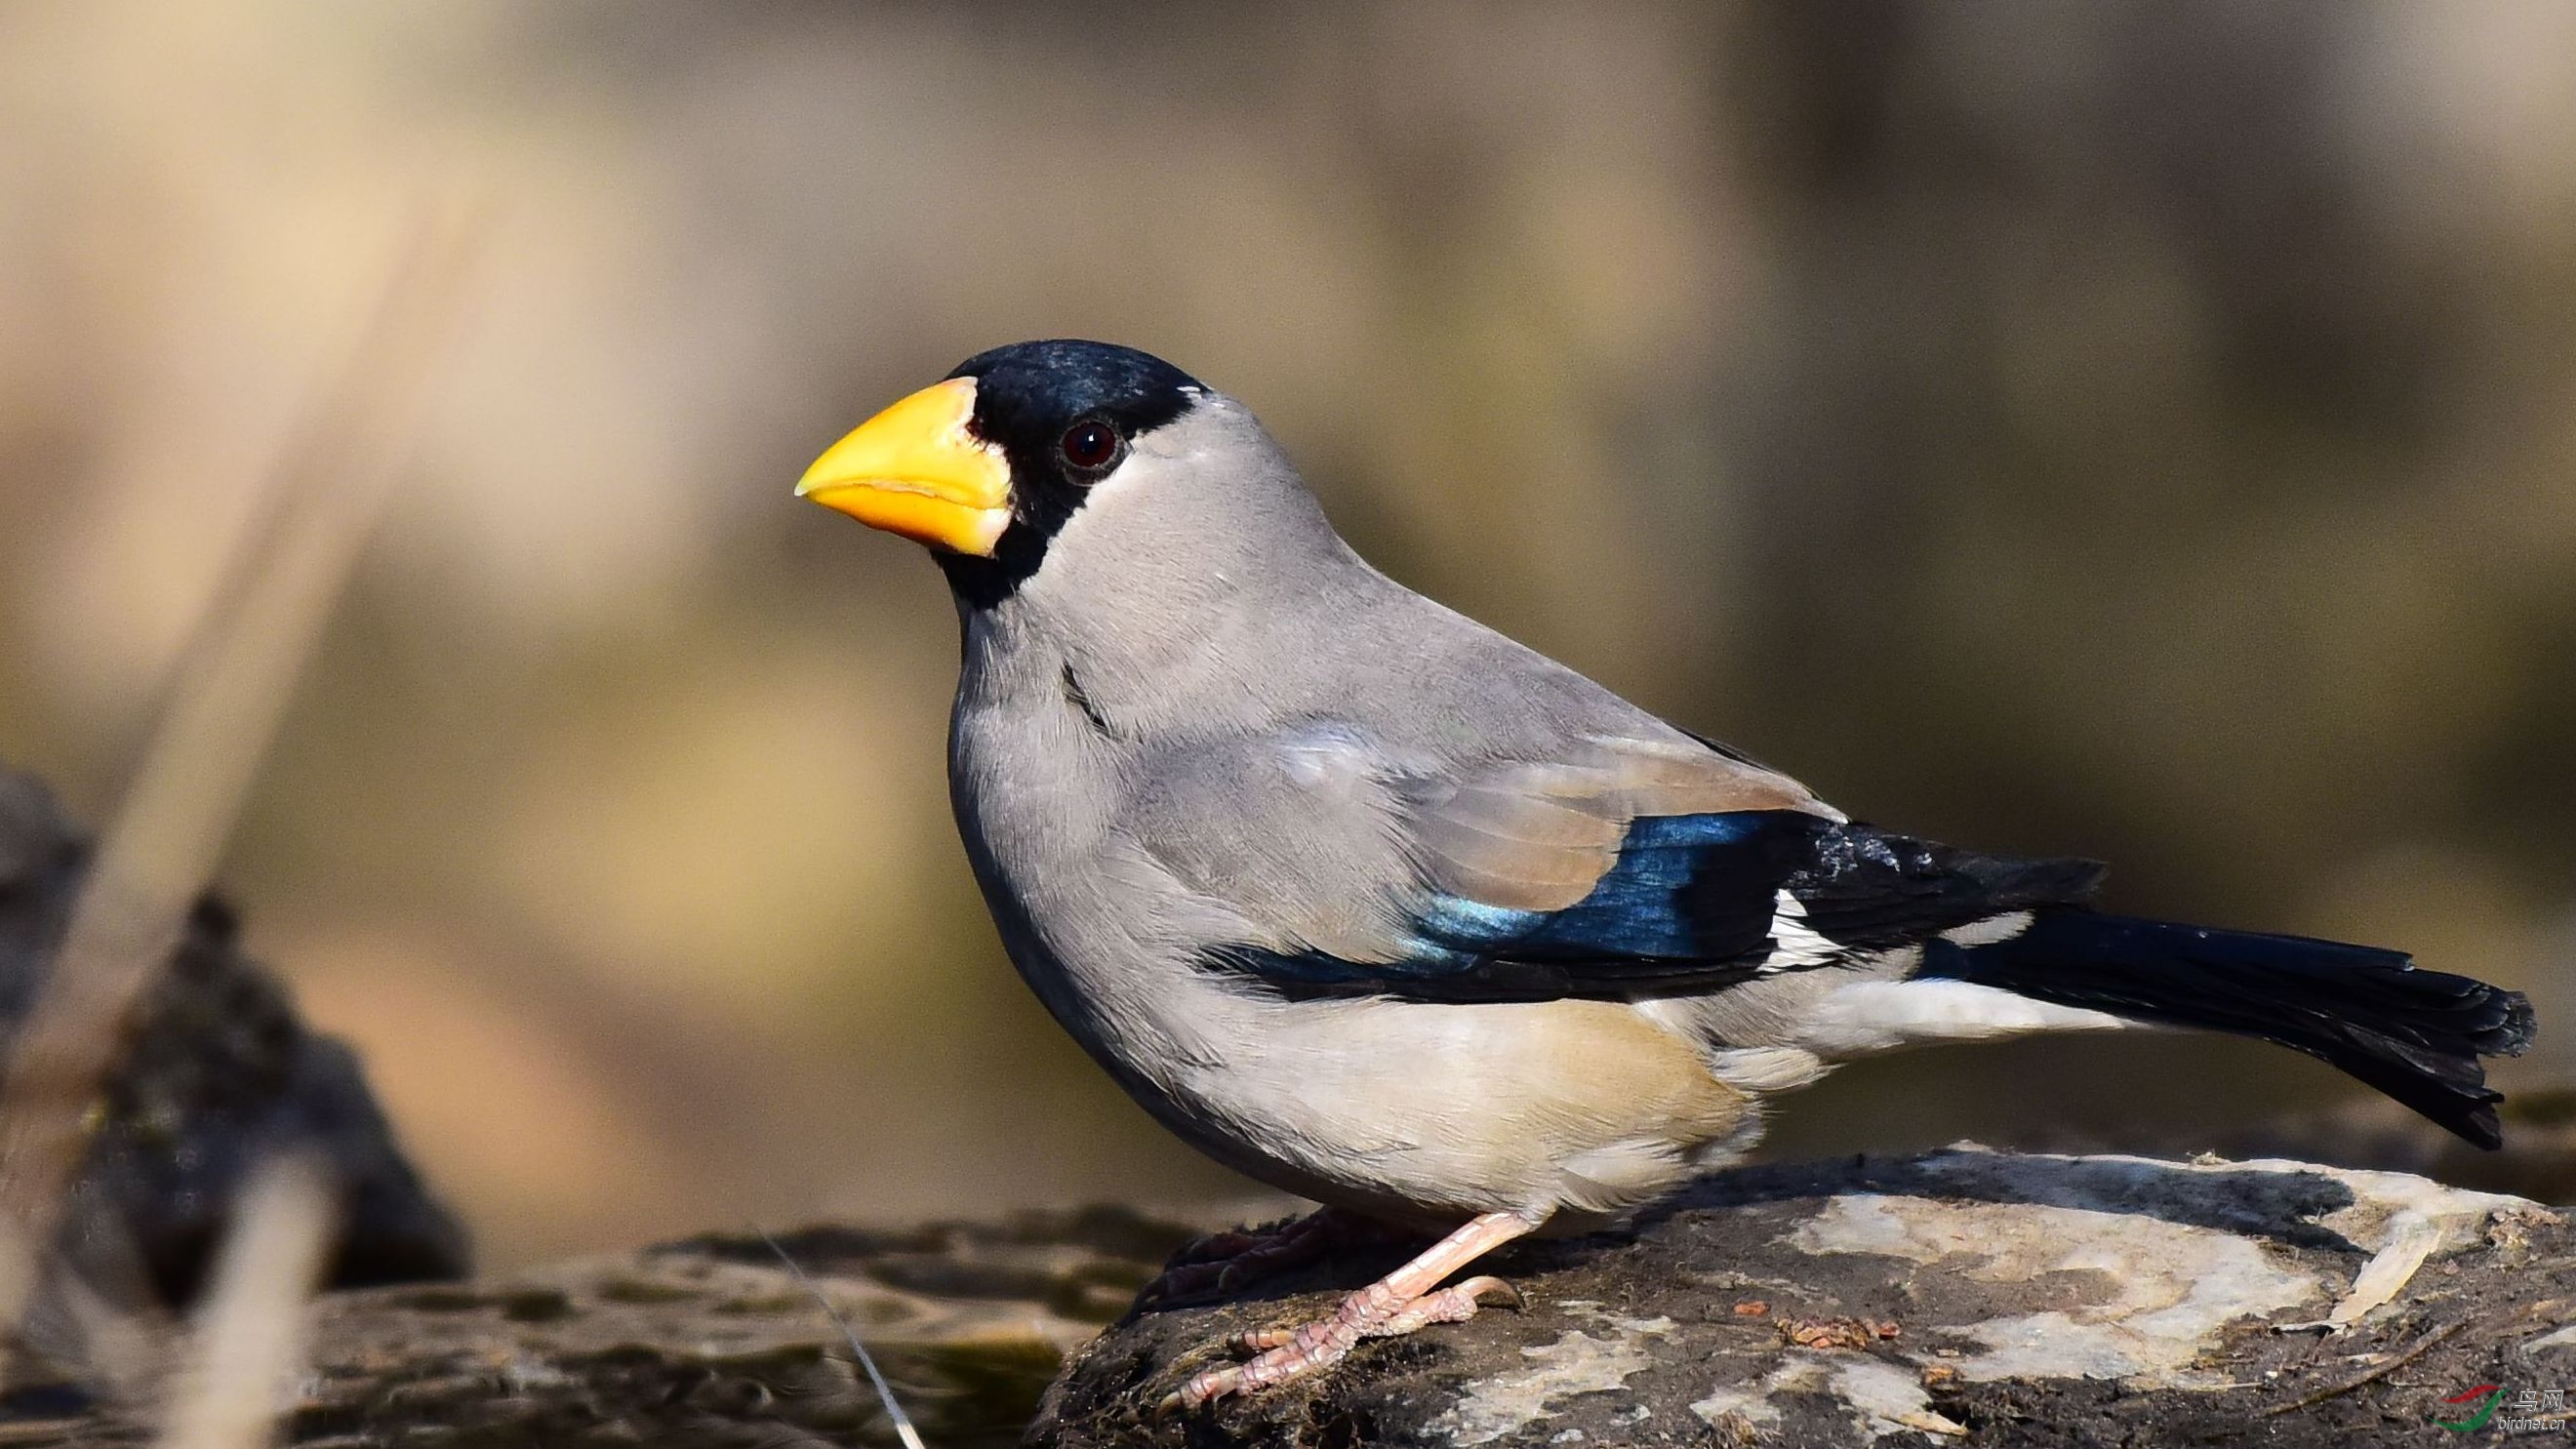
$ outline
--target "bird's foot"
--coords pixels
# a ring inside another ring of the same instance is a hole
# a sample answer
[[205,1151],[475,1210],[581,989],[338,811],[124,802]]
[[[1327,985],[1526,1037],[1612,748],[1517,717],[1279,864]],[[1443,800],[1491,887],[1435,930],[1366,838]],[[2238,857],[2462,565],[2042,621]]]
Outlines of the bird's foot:
[[1139,1292],[1137,1303],[1147,1305],[1227,1293],[1259,1279],[1314,1261],[1346,1242],[1385,1231],[1372,1221],[1337,1209],[1327,1208],[1266,1230],[1218,1232],[1202,1238],[1184,1248],[1159,1275]]
[[1255,1354],[1249,1361],[1198,1372],[1159,1404],[1160,1411],[1194,1407],[1229,1394],[1257,1391],[1338,1363],[1361,1339],[1405,1334],[1431,1323],[1463,1321],[1477,1313],[1481,1296],[1500,1292],[1518,1306],[1520,1295],[1498,1279],[1481,1276],[1442,1290],[1440,1281],[1493,1248],[1535,1230],[1544,1214],[1489,1212],[1472,1219],[1387,1276],[1345,1299],[1330,1318],[1291,1330],[1246,1334],[1236,1343]]
[[1292,1329],[1260,1330],[1238,1336],[1232,1346],[1254,1354],[1248,1361],[1210,1369],[1195,1375],[1162,1402],[1165,1409],[1193,1407],[1230,1394],[1258,1391],[1334,1365],[1363,1339],[1403,1336],[1431,1324],[1459,1322],[1474,1317],[1487,1297],[1520,1308],[1523,1301],[1518,1291],[1497,1277],[1481,1276],[1407,1300],[1387,1291],[1383,1282],[1348,1297],[1331,1317]]
[[[1402,1336],[1432,1324],[1462,1322],[1474,1317],[1487,1297],[1517,1311],[1526,1305],[1522,1295],[1508,1282],[1492,1275],[1482,1275],[1416,1298],[1379,1322],[1360,1328],[1358,1339]],[[1257,1355],[1292,1347],[1298,1340],[1300,1329],[1263,1329],[1237,1335],[1229,1344],[1240,1352]]]

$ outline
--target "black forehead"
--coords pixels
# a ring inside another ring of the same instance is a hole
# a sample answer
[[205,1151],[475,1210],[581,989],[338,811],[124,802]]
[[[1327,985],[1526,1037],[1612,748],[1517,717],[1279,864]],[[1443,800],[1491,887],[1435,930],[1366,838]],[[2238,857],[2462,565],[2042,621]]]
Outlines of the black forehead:
[[976,379],[975,432],[1006,447],[1049,441],[1075,419],[1096,413],[1114,418],[1131,436],[1170,420],[1189,406],[1193,394],[1204,389],[1194,378],[1165,361],[1135,349],[1091,341],[1062,339],[1019,343],[987,351],[962,363],[948,376]]

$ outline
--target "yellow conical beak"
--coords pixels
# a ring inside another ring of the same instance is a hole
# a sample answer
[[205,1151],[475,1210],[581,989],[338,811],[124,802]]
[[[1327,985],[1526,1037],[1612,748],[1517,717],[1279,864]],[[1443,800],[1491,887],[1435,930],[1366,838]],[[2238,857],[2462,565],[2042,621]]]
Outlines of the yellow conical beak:
[[796,495],[848,514],[873,527],[961,553],[989,557],[1009,522],[1009,465],[999,449],[972,436],[967,426],[975,404],[976,382],[958,377],[926,388],[894,403],[837,442],[811,466],[797,486]]

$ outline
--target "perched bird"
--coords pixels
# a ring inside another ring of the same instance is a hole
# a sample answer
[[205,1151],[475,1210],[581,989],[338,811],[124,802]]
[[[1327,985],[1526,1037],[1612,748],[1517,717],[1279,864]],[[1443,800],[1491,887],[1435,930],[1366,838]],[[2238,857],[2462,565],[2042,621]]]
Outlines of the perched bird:
[[[1388,579],[1340,539],[1278,445],[1242,404],[1145,353],[1089,341],[999,347],[888,408],[826,451],[798,494],[929,546],[954,591],[964,637],[949,749],[952,802],[968,855],[1013,963],[1054,1016],[1156,1119],[1224,1164],[1345,1213],[1447,1236],[1316,1324],[1247,1340],[1251,1358],[1199,1372],[1177,1392],[1184,1403],[1272,1384],[1337,1361],[1359,1340],[1469,1316],[1504,1285],[1488,1277],[1442,1288],[1451,1273],[1518,1235],[1598,1226],[1747,1151],[1761,1130],[1760,1098],[1814,1081],[1835,1063],[1912,1044],[2143,1026],[2208,1029],[2265,1039],[2320,1057],[2482,1147],[2500,1142],[2480,1057],[2522,1051],[2534,1028],[2525,997],[2370,947],[2123,918],[2089,909],[2099,864],[1978,854],[1855,823],[1795,780],[1638,709],[1592,681]],[[1246,1266],[1294,1255],[1316,1232],[1293,1228],[1278,1241],[1238,1241]]]

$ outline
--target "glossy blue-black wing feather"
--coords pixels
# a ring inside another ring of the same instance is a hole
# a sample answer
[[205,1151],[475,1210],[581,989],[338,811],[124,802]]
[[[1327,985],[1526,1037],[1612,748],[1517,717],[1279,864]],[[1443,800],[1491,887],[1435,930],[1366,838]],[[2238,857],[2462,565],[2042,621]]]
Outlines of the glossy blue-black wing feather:
[[1830,964],[1833,951],[1785,955],[1778,949],[1784,898],[1795,905],[1799,925],[1835,948],[1881,949],[2042,900],[2070,900],[2090,889],[2100,870],[2087,862],[2012,862],[1954,851],[1798,810],[1754,810],[1643,817],[1630,822],[1610,866],[1574,904],[1547,911],[1502,906],[1454,891],[1426,890],[1410,910],[1406,938],[1388,960],[1357,962],[1319,951],[1225,945],[1209,952],[1210,964],[1249,974],[1296,995],[1381,994],[1435,1000],[1621,999],[1722,989],[1770,972]]

